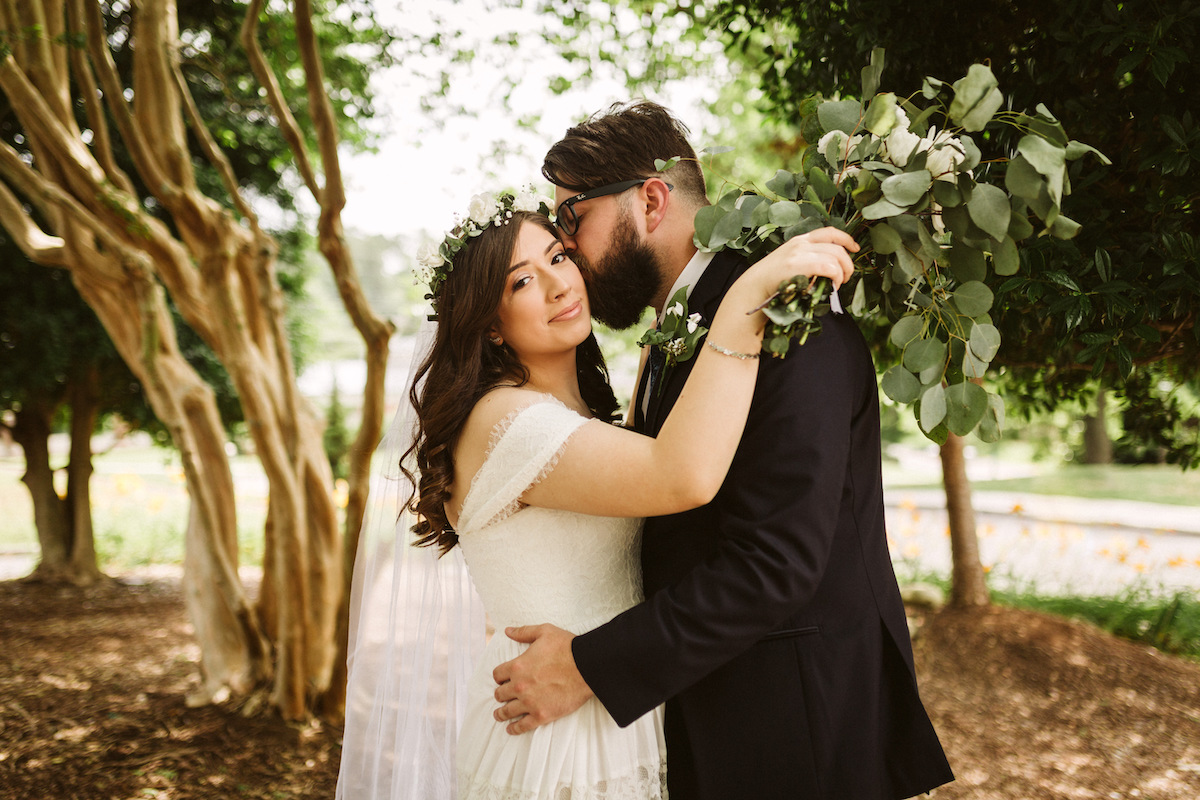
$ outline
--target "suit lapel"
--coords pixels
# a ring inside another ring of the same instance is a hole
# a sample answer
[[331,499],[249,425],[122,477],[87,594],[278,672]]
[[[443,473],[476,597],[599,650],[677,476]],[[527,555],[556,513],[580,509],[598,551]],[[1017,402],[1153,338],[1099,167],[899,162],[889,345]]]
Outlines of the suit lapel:
[[[710,324],[725,293],[744,269],[744,260],[737,254],[726,250],[717,254],[698,280],[689,297],[688,306],[689,312],[700,312],[705,326]],[[688,361],[676,364],[659,380],[660,388],[651,395],[645,421],[645,432],[656,436],[686,382],[699,351]]]

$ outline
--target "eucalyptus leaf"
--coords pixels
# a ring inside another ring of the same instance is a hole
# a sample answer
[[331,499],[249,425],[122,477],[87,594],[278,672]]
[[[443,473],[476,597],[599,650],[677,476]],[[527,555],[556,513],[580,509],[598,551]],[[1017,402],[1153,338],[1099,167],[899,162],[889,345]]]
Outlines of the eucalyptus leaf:
[[882,254],[892,254],[902,247],[902,240],[899,232],[886,223],[878,223],[869,229],[871,244],[875,252]]
[[950,431],[963,437],[971,432],[983,417],[988,407],[988,393],[980,386],[970,381],[965,381],[947,387],[944,392],[946,405],[945,422]]
[[1058,175],[1065,169],[1066,152],[1064,148],[1058,146],[1039,136],[1033,135],[1025,135],[1018,141],[1018,151],[1030,164],[1038,172],[1048,178]]
[[896,112],[897,99],[895,93],[882,93],[874,96],[869,103],[862,125],[866,130],[879,137],[884,137],[894,129],[898,122],[898,116]]
[[799,187],[795,174],[786,170],[779,169],[773,177],[766,182],[766,188],[776,195],[789,200],[795,200],[798,196]]
[[915,402],[921,395],[922,386],[919,380],[910,372],[902,366],[896,365],[885,372],[880,381],[880,386],[886,395],[895,402],[907,404]]
[[867,311],[866,302],[866,281],[859,277],[856,283],[855,289],[850,307],[850,313],[856,317],[860,317]]
[[918,413],[920,427],[926,432],[930,432],[946,418],[947,408],[945,391],[941,383],[930,385],[921,396]]
[[918,254],[913,252],[907,245],[900,247],[895,253],[897,267],[904,276],[907,282],[911,282],[924,275],[926,265],[921,259]]
[[992,443],[1000,440],[1005,419],[1005,409],[1003,401],[997,394],[987,393],[987,408],[979,423],[978,434],[982,441]]
[[963,202],[962,194],[956,184],[946,181],[938,180],[940,181],[934,181],[932,186],[934,198],[938,204],[944,207],[955,207],[959,205]]
[[964,134],[958,137],[964,153],[964,160],[959,166],[959,170],[964,173],[974,169],[980,162],[982,158],[981,152],[971,136]]
[[1081,227],[1080,224],[1063,215],[1059,214],[1049,226],[1050,233],[1057,238],[1062,239],[1071,239],[1078,233]]
[[782,201],[771,204],[768,214],[769,222],[780,227],[784,227],[798,223],[802,217],[801,208],[797,203],[790,201]]
[[884,56],[885,52],[884,48],[877,47],[872,50],[869,65],[861,70],[862,97],[872,97],[878,90],[879,84],[885,61]]
[[1003,103],[1003,97],[998,90],[998,83],[990,68],[981,64],[973,64],[969,69],[967,75],[953,84],[955,95],[948,112],[952,120],[959,124],[968,131],[981,131]]
[[1096,155],[1104,166],[1111,165],[1111,160],[1094,147],[1077,141],[1071,140],[1066,146],[1066,158],[1069,160],[1075,160],[1090,152]]
[[976,317],[990,310],[994,299],[992,291],[983,283],[979,281],[972,281],[960,285],[952,295],[956,306],[963,315],[970,317]]
[[996,274],[1000,276],[1009,276],[1014,275],[1019,271],[1020,259],[1016,245],[1012,238],[1006,235],[993,249],[992,254]]
[[862,104],[856,100],[843,100],[841,101],[828,101],[821,104],[817,110],[817,115],[823,129],[827,132],[839,130],[851,135],[858,128],[862,115]]
[[960,240],[956,240],[949,251],[951,272],[960,283],[985,280],[987,273],[986,260],[983,252],[964,243]]
[[981,324],[977,323],[973,326],[968,341],[968,346],[971,352],[984,361],[989,362],[993,360],[998,352],[1001,341],[1000,333],[994,325],[985,323]]
[[924,329],[924,320],[922,316],[914,314],[902,317],[893,325],[889,337],[892,344],[902,349],[919,337]]
[[923,370],[917,375],[923,387],[935,383],[940,383],[946,371],[946,365],[943,361],[930,366]]
[[1019,211],[1014,209],[1010,218],[1010,222],[1007,236],[1015,242],[1023,240],[1034,234],[1034,229],[1026,215],[1024,203],[1019,203],[1023,210]]
[[809,187],[814,189],[821,202],[824,203],[832,199],[837,193],[837,188],[825,170],[814,167],[808,172],[808,179]]
[[979,184],[967,204],[967,208],[971,219],[976,225],[991,237],[998,240],[1005,237],[1009,224],[1011,212],[1007,194],[1000,188],[987,184]]
[[724,212],[713,228],[709,244],[709,248],[719,249],[740,236],[743,228],[741,211],[737,209]]
[[892,203],[906,208],[915,204],[922,199],[933,183],[932,174],[923,169],[888,177],[882,181],[882,190],[885,198]]
[[911,372],[919,372],[945,363],[947,354],[947,345],[936,337],[914,341],[905,348],[903,358],[903,366]]
[[968,349],[963,352],[961,359],[963,375],[969,378],[976,379],[983,378],[986,372],[989,362],[981,359]]
[[897,216],[903,214],[908,208],[899,206],[886,199],[880,199],[880,200],[862,209],[862,214],[865,219],[880,219]]
[[707,252],[718,249],[711,246],[713,231],[718,221],[725,217],[726,211],[718,206],[704,206],[697,211],[694,221],[694,241],[699,248]]
[[1013,194],[1031,201],[1039,197],[1045,189],[1046,180],[1027,159],[1019,155],[1009,161],[1005,175],[1005,187]]

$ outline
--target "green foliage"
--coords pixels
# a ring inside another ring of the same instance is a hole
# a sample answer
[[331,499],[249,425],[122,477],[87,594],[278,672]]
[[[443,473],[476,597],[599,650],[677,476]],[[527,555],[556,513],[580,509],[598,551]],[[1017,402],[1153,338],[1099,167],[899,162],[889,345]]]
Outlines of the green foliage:
[[348,475],[348,466],[346,462],[346,456],[350,449],[351,439],[346,423],[345,407],[341,403],[337,384],[335,379],[326,413],[326,426],[323,437],[323,444],[335,479],[346,479]]
[[[1083,174],[1076,146],[1067,145],[1060,154],[1068,159],[1061,187],[1064,218],[1050,222],[1053,235],[1032,240],[1021,252],[992,252],[995,270],[986,279],[996,298],[990,313],[1006,344],[994,363],[1003,370],[1008,394],[1045,409],[1076,398],[1098,377],[1116,385],[1155,362],[1172,362],[1179,380],[1193,379],[1200,370],[1200,326],[1195,325],[1200,294],[1200,251],[1196,239],[1194,180],[1200,163],[1200,124],[1192,94],[1200,76],[1200,62],[1192,45],[1200,35],[1200,5],[1163,2],[1120,3],[1109,0],[1063,0],[1055,3],[983,1],[965,14],[961,2],[930,0],[915,14],[911,5],[897,0],[834,0],[802,4],[789,0],[723,0],[707,19],[712,31],[725,31],[728,53],[760,71],[765,114],[781,121],[803,117],[805,100],[816,91],[831,95],[857,90],[867,53],[883,46],[889,55],[888,83],[901,97],[939,86],[925,83],[926,75],[959,74],[977,62],[987,63],[1015,109],[1045,103],[1066,129],[1114,159],[1111,168]],[[1038,209],[1029,182],[1060,168],[1058,151],[1026,140],[1014,129],[976,138],[984,165],[1016,153],[1007,170],[1006,187]],[[980,85],[971,94],[977,109],[986,110],[995,98]],[[1047,189],[1053,201],[1060,187]]]
[[1132,589],[1114,597],[1080,597],[997,591],[993,593],[993,599],[1002,604],[1033,609],[1090,622],[1110,633],[1134,641],[1144,643],[1170,654],[1200,659],[1200,602],[1193,593],[1179,592],[1167,597],[1156,596],[1144,590]]
[[[737,187],[697,214],[695,244],[706,252],[734,248],[756,261],[790,238],[827,225],[847,231],[860,243],[857,272],[846,291],[853,294],[852,314],[877,316],[894,325],[889,339],[901,352],[900,364],[887,371],[882,388],[896,402],[913,405],[925,435],[942,442],[948,432],[964,435],[974,430],[989,441],[999,436],[1004,411],[998,397],[977,385],[1000,350],[1001,334],[990,317],[995,295],[986,282],[989,272],[1008,273],[1018,264],[1017,242],[1034,234],[1036,220],[1042,234],[1065,239],[1077,234],[1079,226],[1061,215],[1068,161],[1090,153],[1105,161],[1093,148],[1073,141],[1043,105],[1033,114],[999,110],[1005,101],[989,68],[976,64],[954,85],[931,77],[924,81],[922,104],[884,92],[866,100],[810,98],[801,105],[801,128],[817,143],[806,150],[801,172],[777,171],[764,190]],[[793,282],[765,306],[773,328],[763,342],[765,351],[784,356],[793,337],[800,341],[819,328],[827,280],[810,287]],[[980,167],[980,150],[970,133],[986,139],[999,129],[1018,131],[1018,150],[1003,176]],[[885,60],[877,49],[864,73],[864,89],[878,88]]]

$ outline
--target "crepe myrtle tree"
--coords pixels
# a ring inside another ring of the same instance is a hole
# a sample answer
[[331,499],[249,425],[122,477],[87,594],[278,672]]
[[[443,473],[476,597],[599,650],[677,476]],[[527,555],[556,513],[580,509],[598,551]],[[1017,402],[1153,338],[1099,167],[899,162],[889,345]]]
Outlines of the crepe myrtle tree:
[[[0,143],[0,222],[30,262],[64,268],[111,338],[179,450],[191,502],[185,537],[184,591],[201,651],[202,700],[258,697],[292,720],[318,710],[337,717],[344,703],[344,651],[348,564],[355,537],[339,535],[330,468],[322,446],[322,422],[298,392],[274,238],[261,226],[234,165],[256,155],[224,126],[211,125],[196,99],[215,87],[225,92],[231,113],[281,133],[299,189],[310,193],[318,209],[318,245],[334,275],[346,309],[366,342],[368,367],[362,423],[350,468],[351,500],[345,526],[356,533],[366,493],[367,464],[382,427],[383,380],[391,326],[369,309],[341,231],[345,198],[338,158],[339,117],[333,104],[348,105],[347,93],[329,89],[321,48],[331,57],[371,25],[368,7],[355,3],[323,6],[299,0],[285,13],[259,1],[221,3],[241,21],[240,27],[180,31],[179,4],[170,0],[100,3],[77,0],[3,0],[0,4],[0,89],[19,129],[20,145]],[[173,322],[172,309],[202,338],[228,372],[269,484],[263,583],[258,601],[253,603],[238,575],[234,486],[213,390],[184,357]],[[188,80],[182,53],[197,61],[233,48],[241,53],[247,71],[235,76],[213,68]]]

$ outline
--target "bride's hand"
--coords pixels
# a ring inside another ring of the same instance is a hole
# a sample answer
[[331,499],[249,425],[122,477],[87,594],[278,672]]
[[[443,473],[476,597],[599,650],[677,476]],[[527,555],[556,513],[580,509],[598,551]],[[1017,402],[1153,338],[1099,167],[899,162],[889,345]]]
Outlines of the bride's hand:
[[768,295],[775,291],[779,283],[799,275],[803,275],[814,278],[823,276],[829,278],[836,289],[852,275],[854,267],[850,254],[861,249],[849,234],[834,227],[825,227],[789,239],[748,270],[745,277],[754,279],[757,285]]

